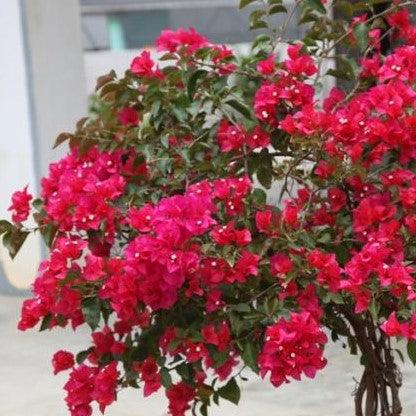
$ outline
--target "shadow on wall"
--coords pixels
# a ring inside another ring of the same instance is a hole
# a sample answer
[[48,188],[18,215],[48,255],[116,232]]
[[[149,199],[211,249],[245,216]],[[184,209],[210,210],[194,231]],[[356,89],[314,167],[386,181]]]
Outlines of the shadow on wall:
[[19,289],[12,285],[8,279],[7,278],[3,267],[1,263],[0,264],[0,295],[11,296],[19,296],[26,297],[30,294],[29,290],[23,289]]

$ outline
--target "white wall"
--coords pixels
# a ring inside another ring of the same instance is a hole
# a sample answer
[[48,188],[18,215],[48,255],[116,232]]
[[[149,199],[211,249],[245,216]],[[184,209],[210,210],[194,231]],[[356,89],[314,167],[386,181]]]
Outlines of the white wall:
[[[2,63],[0,67],[0,123],[1,127],[0,148],[0,181],[1,185],[0,212],[0,218],[10,217],[7,210],[12,192],[28,184],[31,191],[35,190],[35,168],[33,156],[34,152],[31,133],[30,101],[28,87],[28,72],[26,68],[26,58],[25,54],[19,0],[0,1],[0,54],[2,58]],[[15,263],[11,262],[3,248],[0,249],[0,257],[1,267],[9,279],[18,287],[25,287],[33,277],[36,270],[40,255],[40,245],[36,238],[32,238],[16,259]]]
[[79,0],[21,0],[24,7],[27,42],[27,51],[29,60],[31,87],[33,95],[33,110],[35,122],[34,129],[34,140],[37,151],[36,155],[41,175],[47,173],[47,167],[52,160],[56,160],[59,154],[63,152],[64,148],[52,152],[51,148],[57,135],[63,131],[72,131],[76,121],[86,114],[86,97],[83,56],[81,41]]
[[[0,54],[1,58],[0,73],[0,123],[2,127],[0,139],[0,182],[2,191],[0,201],[0,218],[10,218],[7,210],[12,192],[28,184],[31,192],[37,194],[40,177],[47,173],[47,165],[64,151],[52,152],[51,148],[57,134],[62,131],[73,130],[74,122],[86,113],[86,93],[80,31],[80,18],[78,0],[0,0]],[[0,246],[0,291],[5,288],[4,273],[9,283],[18,288],[27,288],[33,280],[41,257],[41,244],[38,237],[30,236],[26,244],[12,263],[4,249]]]

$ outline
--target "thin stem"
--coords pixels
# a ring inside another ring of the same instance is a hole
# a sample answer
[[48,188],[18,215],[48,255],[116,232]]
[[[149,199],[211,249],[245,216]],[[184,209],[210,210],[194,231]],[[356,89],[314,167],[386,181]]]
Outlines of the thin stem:
[[298,8],[301,3],[301,0],[296,0],[296,1],[282,26],[281,26],[279,35],[275,38],[272,44],[272,50],[274,51],[275,49],[278,45],[283,40],[288,28],[291,21],[294,16],[295,15]]
[[279,283],[275,283],[273,284],[258,294],[254,296],[250,299],[249,303],[251,303],[258,299],[273,289],[278,287],[279,285]]

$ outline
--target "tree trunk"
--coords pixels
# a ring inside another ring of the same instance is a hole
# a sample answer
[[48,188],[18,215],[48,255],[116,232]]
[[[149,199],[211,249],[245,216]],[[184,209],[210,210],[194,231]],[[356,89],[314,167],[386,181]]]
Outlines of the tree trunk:
[[402,408],[399,396],[399,392],[402,382],[401,372],[394,361],[390,342],[390,338],[380,331],[369,314],[364,318],[357,315],[343,307],[342,313],[353,329],[357,343],[363,358],[364,371],[355,392],[355,416],[400,416],[402,413]]

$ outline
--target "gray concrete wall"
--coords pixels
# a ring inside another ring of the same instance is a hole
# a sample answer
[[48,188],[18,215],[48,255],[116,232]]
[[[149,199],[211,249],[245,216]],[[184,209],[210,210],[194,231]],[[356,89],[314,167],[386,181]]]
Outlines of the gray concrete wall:
[[[0,0],[0,54],[2,61],[0,68],[0,122],[3,130],[0,139],[0,182],[2,191],[0,201],[0,218],[11,218],[7,210],[12,192],[29,184],[30,193],[37,194],[40,177],[46,173],[48,164],[59,157],[64,150],[52,151],[51,147],[58,133],[65,130],[72,131],[75,121],[85,114],[87,105],[87,96],[84,77],[84,64],[81,44],[79,4],[77,0]],[[0,243],[0,293],[13,293],[12,286],[18,288],[28,288],[34,279],[41,255],[41,243],[39,237],[31,235],[14,261],[12,262]]]
[[75,122],[85,114],[87,99],[85,85],[83,55],[81,41],[79,4],[77,0],[22,0],[27,47],[30,86],[32,94],[33,128],[38,173],[45,174],[49,163],[60,154],[56,151],[51,152],[51,147],[57,135],[62,131],[72,131]]

